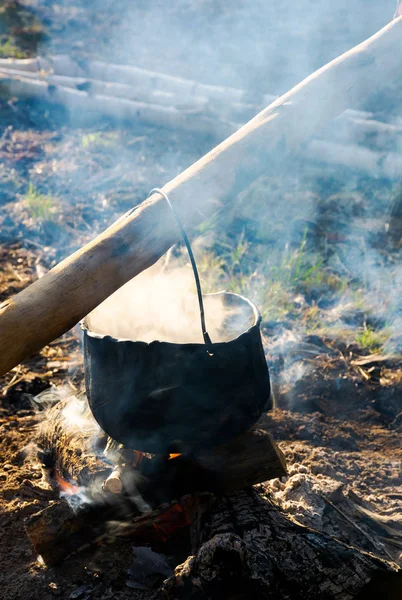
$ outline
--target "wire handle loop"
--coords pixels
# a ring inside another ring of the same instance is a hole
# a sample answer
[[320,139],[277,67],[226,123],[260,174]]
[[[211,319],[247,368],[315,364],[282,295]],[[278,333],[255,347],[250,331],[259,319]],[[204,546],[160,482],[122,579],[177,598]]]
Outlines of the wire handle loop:
[[173,207],[169,198],[163,190],[159,188],[154,188],[149,192],[148,197],[155,193],[160,194],[166,201],[174,216],[179,227],[187,249],[193,271],[197,292],[200,314],[202,333],[205,344],[212,344],[210,337],[206,329],[205,317],[203,300],[201,286],[198,271],[190,242],[181,220],[177,213]]

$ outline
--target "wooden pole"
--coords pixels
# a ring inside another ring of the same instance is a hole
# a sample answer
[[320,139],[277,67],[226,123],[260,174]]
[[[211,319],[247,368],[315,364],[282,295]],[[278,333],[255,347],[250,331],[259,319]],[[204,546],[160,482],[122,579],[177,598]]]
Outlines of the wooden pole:
[[[273,103],[235,133],[162,188],[170,197],[187,228],[198,224],[246,187],[263,172],[270,153],[298,149],[328,121],[347,109],[350,105],[357,106],[371,93],[374,81],[377,88],[399,79],[402,56],[402,16],[385,27],[373,36],[320,69]],[[69,329],[119,287],[157,261],[180,236],[176,223],[164,199],[155,194],[134,210],[126,214],[90,243],[67,258],[36,282],[0,306],[0,339],[2,346],[0,358],[0,374],[3,374]],[[156,180],[150,183],[150,187],[162,184]]]

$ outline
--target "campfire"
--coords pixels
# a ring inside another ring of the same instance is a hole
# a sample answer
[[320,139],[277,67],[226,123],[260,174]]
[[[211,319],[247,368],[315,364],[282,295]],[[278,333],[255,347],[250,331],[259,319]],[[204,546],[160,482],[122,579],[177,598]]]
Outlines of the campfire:
[[[178,530],[198,524],[200,507],[204,509],[216,494],[226,494],[286,474],[285,459],[267,432],[254,426],[263,412],[269,408],[270,384],[259,328],[261,319],[255,306],[243,297],[232,294],[214,294],[198,298],[202,319],[201,331],[205,331],[205,319],[210,326],[204,342],[193,320],[199,320],[195,297],[178,298],[176,289],[184,290],[187,276],[174,269],[161,272],[158,266],[123,287],[92,312],[83,323],[86,376],[88,399],[64,398],[48,411],[41,426],[39,437],[40,456],[60,490],[62,500],[29,519],[28,532],[37,551],[48,564],[56,564],[83,544],[110,536],[110,522],[114,523],[115,534],[144,539],[149,543],[156,537],[167,540]],[[180,280],[181,284],[162,296],[169,313],[182,316],[169,327],[159,301],[151,308],[150,298],[161,298],[157,291]],[[110,337],[113,331],[120,332],[121,338]],[[199,283],[198,273],[194,262],[194,276]],[[164,326],[158,332],[158,316]]]

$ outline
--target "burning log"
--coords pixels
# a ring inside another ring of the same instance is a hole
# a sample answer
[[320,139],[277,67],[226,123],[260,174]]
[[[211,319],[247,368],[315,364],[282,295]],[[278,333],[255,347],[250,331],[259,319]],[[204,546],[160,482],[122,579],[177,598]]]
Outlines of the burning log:
[[360,597],[373,597],[381,588],[383,596],[390,600],[399,598],[402,587],[402,577],[395,564],[378,559],[372,555],[346,545],[333,538],[291,521],[275,507],[267,496],[255,489],[249,489],[222,498],[208,511],[204,512],[202,527],[196,530],[201,533],[197,552],[174,570],[176,575],[166,582],[164,590],[169,598],[182,598],[198,600],[205,598],[285,598],[295,600],[304,597],[314,600],[349,599]]
[[[54,460],[61,470],[88,482],[88,489],[83,491],[84,500],[78,496],[77,503],[78,507],[74,509],[74,494],[49,506],[29,519],[26,526],[30,538],[36,550],[48,564],[55,564],[82,546],[107,534],[107,522],[113,520],[121,523],[124,535],[136,535],[142,529],[163,518],[166,508],[177,503],[177,498],[183,498],[186,505],[185,496],[200,493],[225,494],[270,479],[286,475],[286,465],[284,457],[267,432],[257,429],[240,436],[224,446],[194,457],[179,456],[169,460],[165,457],[143,458],[137,469],[127,466],[111,473],[106,479],[104,489],[112,494],[100,494],[98,488],[92,497],[91,484],[95,476],[105,476],[105,472],[93,466],[99,461],[85,451],[79,458],[79,468],[74,451],[81,433],[77,430],[73,436],[71,431],[62,436],[62,442],[56,441],[56,434],[51,434],[50,429],[60,432],[61,419],[53,415],[49,425],[41,432],[40,443],[48,449],[54,444]],[[89,468],[89,475],[85,471],[85,463]],[[73,464],[68,466],[69,455]],[[78,493],[74,486],[71,491]],[[88,439],[81,442],[87,445]],[[81,469],[77,477],[77,468]],[[199,507],[205,504],[196,503]]]
[[[29,518],[26,524],[26,529],[30,539],[36,551],[48,566],[55,566],[72,554],[108,537],[111,522],[116,524],[112,535],[119,534],[119,522],[121,526],[120,536],[130,536],[134,539],[147,529],[158,523],[171,508],[159,508],[146,514],[142,514],[127,502],[108,502],[105,497],[102,502],[92,503],[86,503],[80,498],[70,496],[52,504]],[[183,525],[188,523],[183,514]]]
[[[185,226],[190,227],[201,222],[217,210],[221,203],[236,195],[262,173],[269,155],[279,147],[295,152],[327,122],[352,105],[358,105],[371,93],[373,80],[379,88],[383,82],[391,83],[399,77],[400,66],[402,18],[398,18],[369,39],[317,71],[286,94],[274,102],[238,131],[165,186],[164,191],[169,194]],[[90,243],[65,260],[28,288],[0,306],[0,337],[5,347],[0,359],[0,374],[4,374],[20,362],[69,329],[119,287],[157,261],[180,236],[176,223],[164,199],[155,193],[141,205],[121,218],[112,226]]]

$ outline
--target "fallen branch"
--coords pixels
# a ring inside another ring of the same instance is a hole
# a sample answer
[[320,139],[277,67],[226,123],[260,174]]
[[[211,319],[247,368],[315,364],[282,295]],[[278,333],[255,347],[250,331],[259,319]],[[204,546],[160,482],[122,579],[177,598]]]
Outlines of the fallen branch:
[[[401,35],[402,17],[388,25],[372,37],[320,69],[272,104],[239,130],[165,186],[164,190],[170,197],[186,227],[194,226],[215,212],[222,202],[226,202],[246,187],[263,172],[270,154],[278,148],[295,151],[329,121],[352,105],[359,105],[371,93],[374,80],[378,88],[399,78],[402,55]],[[0,374],[4,373],[73,326],[115,290],[158,260],[180,236],[176,223],[164,199],[155,194],[138,207],[121,218],[93,241],[66,259],[29,287],[0,306],[0,337],[4,349],[0,358]],[[149,186],[161,184],[157,180]]]

